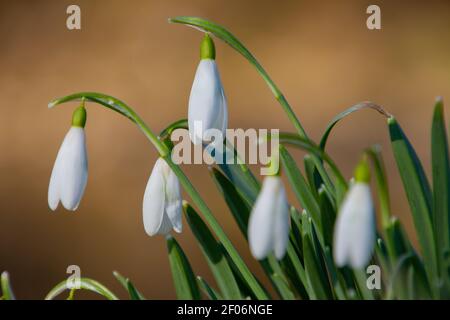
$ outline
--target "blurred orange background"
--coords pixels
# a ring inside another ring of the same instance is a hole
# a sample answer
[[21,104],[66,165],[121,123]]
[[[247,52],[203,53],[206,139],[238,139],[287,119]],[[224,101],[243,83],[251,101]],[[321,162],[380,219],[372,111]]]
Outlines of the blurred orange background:
[[[79,265],[83,276],[97,279],[125,299],[126,294],[112,276],[112,271],[117,270],[131,279],[148,299],[175,298],[164,237],[149,238],[144,232],[141,208],[144,189],[157,154],[145,138],[130,122],[113,112],[88,104],[87,134],[89,159],[89,180],[85,195],[78,210],[73,213],[60,208],[53,214],[47,206],[47,188],[56,153],[69,126],[74,105],[48,110],[47,103],[54,98],[79,91],[96,91],[110,94],[129,103],[157,133],[171,122],[187,116],[187,101],[199,57],[198,46],[202,35],[191,28],[166,23],[168,17],[180,15],[200,16],[217,22],[229,28],[256,56],[282,90],[310,135],[317,141],[330,119],[337,113],[360,101],[370,100],[382,105],[397,118],[410,138],[429,173],[430,159],[430,126],[434,99],[438,94],[450,100],[450,3],[445,1],[376,1],[381,8],[382,30],[369,31],[366,27],[368,1],[105,1],[0,1],[0,109],[0,269],[10,272],[16,296],[23,299],[41,299],[58,282],[66,278],[67,265]],[[216,41],[218,63],[229,104],[229,128],[277,128],[293,131],[292,126],[260,77],[244,59],[224,43]],[[349,179],[362,149],[376,143],[382,146],[388,171],[394,212],[399,216],[414,239],[409,211],[391,152],[385,120],[374,111],[361,111],[337,126],[329,142],[329,151]],[[192,165],[182,167],[204,197],[240,252],[257,275],[261,273],[205,167]],[[186,252],[196,273],[212,281],[205,261],[186,223],[184,233],[176,236]],[[71,4],[79,4],[82,15],[82,31],[69,31],[66,27],[66,7]],[[303,153],[294,152],[300,163]],[[91,293],[80,297],[96,298]]]

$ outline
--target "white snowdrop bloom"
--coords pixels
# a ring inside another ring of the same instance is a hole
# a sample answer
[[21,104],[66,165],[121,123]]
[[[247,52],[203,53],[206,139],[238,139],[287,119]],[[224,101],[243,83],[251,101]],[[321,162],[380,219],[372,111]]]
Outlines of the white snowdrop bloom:
[[264,259],[270,253],[274,251],[276,258],[280,260],[284,257],[286,250],[289,234],[289,209],[286,195],[282,180],[277,174],[273,176],[266,176],[263,182],[262,188],[253,208],[250,216],[248,228],[248,239],[252,255],[259,260]]
[[206,139],[205,135],[207,130],[214,129],[219,130],[224,138],[227,126],[228,118],[227,103],[215,59],[215,49],[213,41],[210,36],[206,34],[201,44],[201,60],[198,66],[190,94],[188,116],[189,132],[191,140],[194,144],[201,144]]
[[66,135],[57,155],[50,180],[48,192],[48,202],[49,206],[53,211],[57,208],[60,201],[67,210],[76,210],[81,200],[86,186],[88,174],[88,166],[85,135],[84,128],[86,120],[86,109],[82,106],[73,111],[72,126]]
[[334,259],[337,266],[342,267],[346,265],[356,269],[364,268],[369,262],[372,256],[375,243],[375,223],[374,207],[369,184],[370,176],[368,165],[364,159],[358,166],[355,171],[355,183],[351,185],[349,190],[340,208],[335,225],[334,234]]
[[151,236],[158,234],[167,235],[172,229],[179,233],[182,231],[182,205],[181,190],[178,178],[163,158],[159,158],[156,162],[148,181],[144,195],[143,204],[143,220],[146,233]]

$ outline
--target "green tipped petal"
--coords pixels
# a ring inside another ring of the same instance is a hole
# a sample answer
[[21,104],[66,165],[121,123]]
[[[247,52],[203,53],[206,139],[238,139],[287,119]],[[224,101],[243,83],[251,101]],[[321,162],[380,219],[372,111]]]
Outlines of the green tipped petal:
[[81,106],[76,109],[75,110],[72,117],[72,126],[84,128],[86,123],[87,115],[86,109],[85,108],[83,103]]
[[215,58],[215,47],[214,43],[212,39],[209,35],[210,34],[206,33],[205,36],[202,41],[200,47],[200,58],[203,59],[209,59],[214,60]]
[[370,180],[370,171],[366,156],[364,156],[359,163],[355,169],[354,175],[356,182],[368,183]]

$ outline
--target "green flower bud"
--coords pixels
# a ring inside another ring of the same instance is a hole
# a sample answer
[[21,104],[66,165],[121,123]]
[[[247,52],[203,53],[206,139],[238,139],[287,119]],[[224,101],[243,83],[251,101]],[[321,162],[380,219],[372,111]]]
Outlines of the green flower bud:
[[87,115],[87,113],[83,103],[81,106],[74,110],[76,111],[73,112],[72,121],[72,126],[84,128],[86,123]]
[[370,169],[367,161],[367,157],[365,156],[364,156],[359,163],[355,169],[354,174],[354,175],[356,182],[368,183],[370,180]]
[[269,162],[269,166],[267,175],[270,176],[280,176],[281,174],[280,161],[279,156],[278,154],[274,155],[276,154],[272,155]]
[[210,34],[206,33],[205,36],[202,41],[200,47],[200,58],[203,59],[209,59],[214,60],[215,58],[215,47],[214,43],[212,39],[209,35]]

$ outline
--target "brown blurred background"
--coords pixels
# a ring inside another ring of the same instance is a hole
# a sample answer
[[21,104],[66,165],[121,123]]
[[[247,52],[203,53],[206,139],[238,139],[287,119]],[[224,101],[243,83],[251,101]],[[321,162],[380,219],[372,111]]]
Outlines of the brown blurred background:
[[[71,213],[60,208],[53,214],[47,206],[48,181],[58,148],[69,126],[73,108],[69,106],[48,110],[47,102],[55,97],[86,90],[108,93],[125,101],[135,108],[157,133],[172,121],[186,117],[188,96],[197,64],[200,33],[180,25],[168,25],[169,16],[190,15],[208,18],[226,26],[248,46],[282,89],[311,136],[318,140],[328,122],[335,114],[360,101],[371,100],[381,104],[398,118],[429,172],[430,124],[434,99],[438,95],[450,100],[450,3],[443,1],[377,1],[382,13],[382,31],[371,31],[366,28],[366,9],[370,1],[153,1],[0,1],[0,228],[0,269],[10,271],[17,298],[41,299],[53,285],[65,278],[68,264],[80,265],[83,276],[95,278],[126,298],[111,272],[117,270],[129,277],[148,298],[158,299],[175,297],[163,237],[147,237],[143,229],[141,208],[143,192],[157,154],[141,133],[128,121],[117,114],[88,104],[87,132],[90,172],[86,193],[77,212]],[[259,75],[243,58],[227,46],[217,41],[217,59],[229,104],[229,127],[293,129]],[[349,178],[362,149],[375,143],[382,145],[388,170],[394,210],[406,225],[412,237],[409,213],[389,145],[385,121],[373,111],[362,111],[338,125],[330,141],[328,149]],[[185,171],[200,191],[245,259],[251,261],[248,250],[205,167],[185,166]],[[211,279],[204,260],[186,224],[185,232],[177,237],[187,253],[196,273]],[[69,4],[80,4],[82,13],[82,31],[66,30],[66,9]],[[261,274],[257,264],[251,262],[252,269]],[[300,161],[303,154],[295,152]]]

